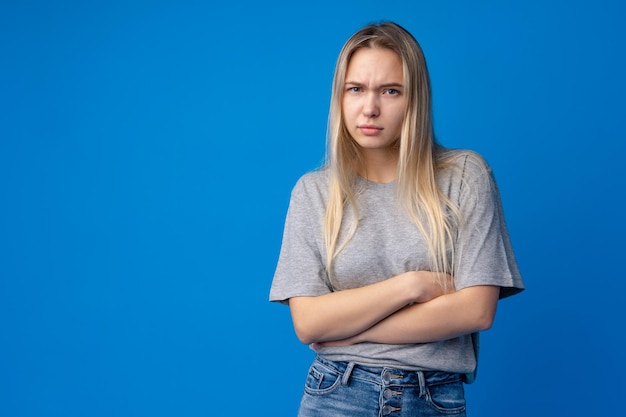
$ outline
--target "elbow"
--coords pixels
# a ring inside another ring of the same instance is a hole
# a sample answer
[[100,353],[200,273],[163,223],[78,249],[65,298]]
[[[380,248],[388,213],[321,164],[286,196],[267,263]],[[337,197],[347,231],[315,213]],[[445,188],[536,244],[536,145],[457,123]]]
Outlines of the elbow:
[[477,322],[477,331],[486,331],[490,329],[493,325],[494,320],[493,316],[491,317],[485,317],[481,319]]
[[493,326],[495,318],[495,311],[491,310],[486,310],[488,311],[483,311],[476,317],[474,322],[476,331],[484,331],[488,330]]
[[312,332],[310,327],[299,321],[294,320],[293,325],[294,323],[294,329],[297,337],[300,342],[306,345],[309,345],[313,343],[318,342],[316,335]]
[[293,325],[296,336],[301,343],[308,345],[320,341],[320,336],[319,319],[310,303],[312,299],[311,297],[299,297],[296,299],[290,299],[290,307]]
[[310,318],[316,316],[307,313],[300,310],[296,310],[292,309],[292,321],[295,333],[299,341],[304,344],[308,345],[319,341],[319,335],[315,331],[315,322]]
[[475,332],[485,331],[490,329],[494,325],[499,294],[499,287],[491,286],[476,286],[461,290],[464,295],[467,295],[465,307],[464,311],[469,312],[466,317],[470,320],[468,323],[468,328]]
[[309,335],[305,333],[303,333],[296,331],[296,335],[299,341],[304,344],[307,345],[311,345],[309,344],[315,343],[315,339]]

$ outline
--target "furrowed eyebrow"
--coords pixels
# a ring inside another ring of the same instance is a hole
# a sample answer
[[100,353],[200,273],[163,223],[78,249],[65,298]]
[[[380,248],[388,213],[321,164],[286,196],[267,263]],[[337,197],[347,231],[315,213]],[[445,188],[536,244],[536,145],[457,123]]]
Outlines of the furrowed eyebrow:
[[403,85],[399,83],[390,83],[388,84],[383,84],[378,88],[393,88],[391,87],[398,88],[403,88]]
[[[402,89],[405,87],[401,84],[397,83],[389,83],[387,84],[382,84],[378,86],[375,86],[374,90],[375,89],[380,89],[391,88],[398,89]],[[366,85],[364,84],[359,82],[353,81],[347,81],[343,84],[348,85],[362,87]]]

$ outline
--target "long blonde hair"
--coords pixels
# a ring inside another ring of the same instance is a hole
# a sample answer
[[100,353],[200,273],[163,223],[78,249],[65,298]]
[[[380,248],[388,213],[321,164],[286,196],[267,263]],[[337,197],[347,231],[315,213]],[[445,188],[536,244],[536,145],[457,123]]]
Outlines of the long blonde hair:
[[[358,211],[355,186],[357,172],[363,163],[357,143],[350,136],[343,120],[342,103],[346,71],[351,58],[356,51],[362,48],[383,48],[391,50],[398,54],[402,61],[407,104],[401,134],[397,144],[399,158],[395,186],[398,201],[426,240],[430,257],[431,271],[453,274],[454,238],[460,215],[459,208],[438,189],[436,182],[436,171],[450,165],[456,154],[445,152],[436,144],[432,122],[430,79],[422,50],[415,38],[401,26],[391,22],[367,25],[350,37],[340,52],[335,69],[330,106],[326,166],[329,173],[329,193],[325,216],[324,235],[326,247],[327,271],[332,286],[337,288],[333,275],[333,260],[353,235],[358,225]],[[344,212],[348,206],[353,210],[354,216],[345,236],[340,237]]]

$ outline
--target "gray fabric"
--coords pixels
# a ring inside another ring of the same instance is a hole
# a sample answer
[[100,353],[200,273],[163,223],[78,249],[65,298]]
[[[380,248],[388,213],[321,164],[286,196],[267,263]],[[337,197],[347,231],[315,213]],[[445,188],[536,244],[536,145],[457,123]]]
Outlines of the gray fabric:
[[[270,293],[270,301],[285,302],[294,296],[318,296],[332,291],[368,285],[411,270],[429,270],[429,265],[425,241],[417,229],[396,204],[393,183],[381,184],[358,178],[357,184],[360,219],[356,233],[336,258],[335,267],[337,289],[331,288],[325,268],[326,260],[323,238],[324,215],[327,198],[327,172],[323,170],[307,174],[300,178],[293,190],[286,220],[282,246]],[[490,174],[472,157],[461,157],[455,166],[440,172],[437,179],[440,189],[461,208],[465,221],[459,229],[455,249],[458,256],[454,283],[458,289],[479,285],[495,285],[501,287],[501,298],[520,292],[524,288],[511,247],[495,182]],[[371,366],[387,366],[411,370],[438,370],[465,373],[470,381],[477,364],[477,335],[468,335],[437,343],[397,345],[366,343],[345,347],[325,348],[318,352],[324,358],[337,361],[348,361]],[[352,210],[345,210],[344,231],[352,217]]]

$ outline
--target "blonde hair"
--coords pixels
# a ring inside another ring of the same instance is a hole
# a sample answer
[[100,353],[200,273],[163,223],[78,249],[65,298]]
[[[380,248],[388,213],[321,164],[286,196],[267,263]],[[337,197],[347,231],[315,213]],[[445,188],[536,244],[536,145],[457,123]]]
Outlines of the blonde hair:
[[[332,286],[337,288],[333,275],[333,264],[337,255],[354,234],[358,225],[358,211],[355,186],[357,173],[363,166],[358,146],[349,134],[343,120],[342,103],[346,71],[351,58],[358,49],[365,48],[382,48],[392,50],[401,58],[403,67],[403,80],[407,103],[401,134],[397,144],[399,158],[395,186],[398,201],[427,242],[432,271],[453,274],[454,240],[456,227],[460,220],[459,208],[438,189],[436,182],[436,171],[450,165],[459,154],[445,151],[436,144],[432,122],[430,81],[424,56],[421,48],[413,36],[401,26],[391,22],[367,25],[350,37],[340,52],[335,69],[330,107],[327,144],[326,167],[329,173],[329,193],[325,216],[324,235],[326,247],[327,271]],[[354,216],[345,236],[340,237],[346,207],[351,207]]]

